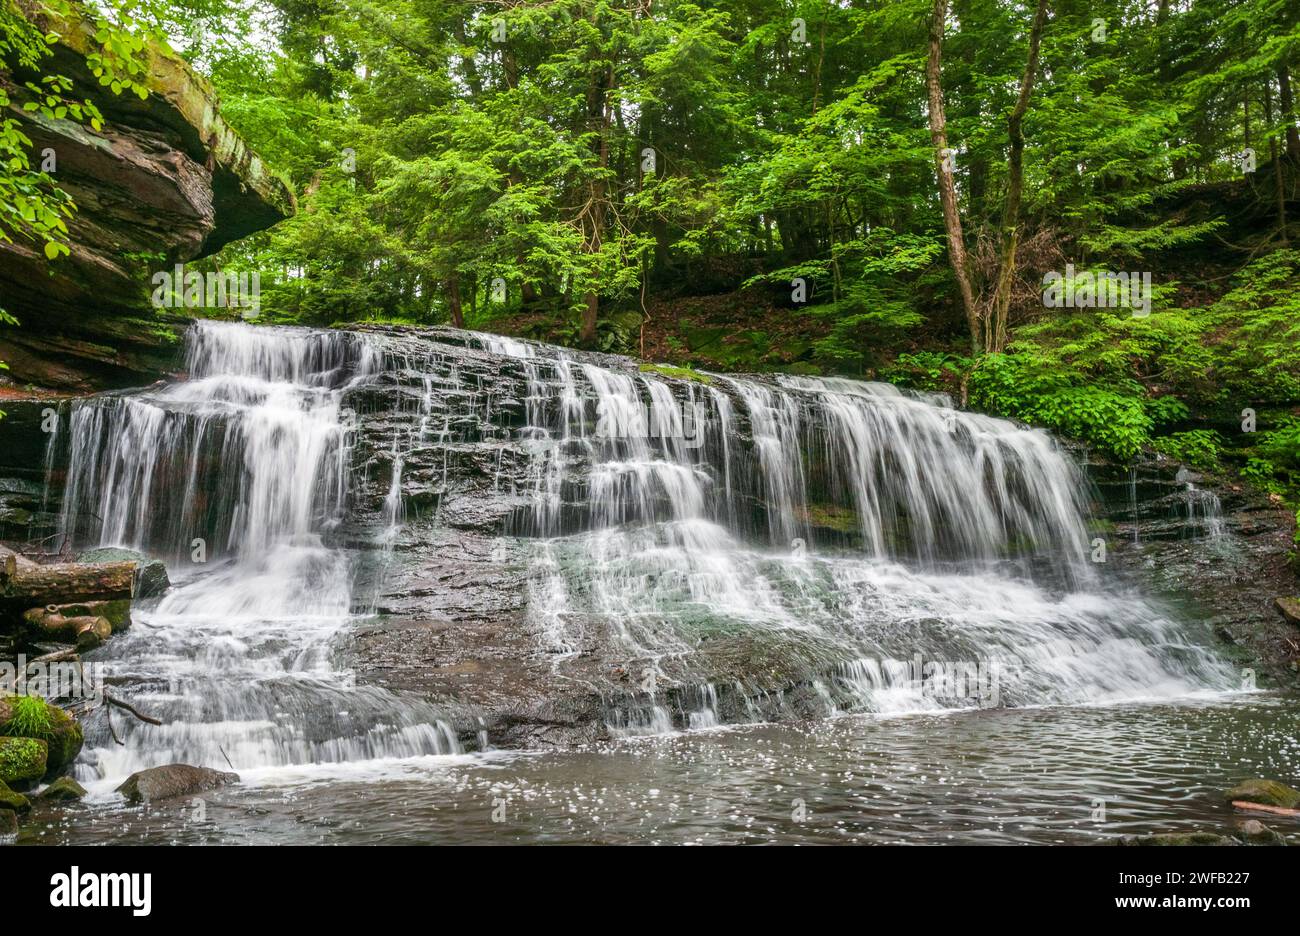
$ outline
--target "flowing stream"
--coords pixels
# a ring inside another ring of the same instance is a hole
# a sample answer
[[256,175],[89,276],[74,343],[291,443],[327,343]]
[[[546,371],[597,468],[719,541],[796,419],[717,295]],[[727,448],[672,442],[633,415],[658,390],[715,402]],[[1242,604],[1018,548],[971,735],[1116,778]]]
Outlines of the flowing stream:
[[[768,749],[778,774],[783,749],[798,750],[797,769],[861,772],[859,759],[809,753],[817,737],[850,746],[883,740],[897,762],[878,771],[906,771],[907,729],[766,726],[767,721],[838,715],[935,717],[965,738],[990,725],[1032,747],[1038,725],[1054,743],[1103,715],[1028,715],[1045,706],[1112,706],[1128,714],[1156,704],[1232,706],[1240,678],[1197,625],[1110,581],[1091,556],[1087,481],[1047,434],[953,409],[946,399],[853,380],[670,375],[616,359],[468,332],[398,353],[379,335],[200,323],[186,340],[186,381],[78,400],[58,444],[69,446],[61,528],[78,545],[130,546],[167,560],[175,585],[161,600],[138,605],[135,626],[96,653],[115,683],[166,723],[161,729],[118,718],[119,746],[103,723],[92,723],[77,775],[103,803],[125,774],[176,761],[239,771],[249,791],[387,778],[400,798],[431,776],[440,790],[459,771],[462,792],[538,780],[554,764],[556,784],[582,763],[597,776],[618,774],[646,741],[624,738],[754,722],[681,742],[688,761],[664,785],[687,783],[692,763],[742,768]],[[523,559],[524,623],[537,656],[560,678],[578,682],[583,647],[597,640],[632,678],[626,693],[598,686],[612,752],[546,756],[493,753],[490,732],[475,743],[448,707],[357,679],[339,649],[351,631],[370,620],[385,578],[359,575],[360,565],[400,562],[401,539],[422,535],[407,504],[412,486],[453,483],[457,445],[494,446],[490,492],[515,504],[497,535]],[[393,385],[380,503],[361,503],[360,440],[368,414],[353,398],[383,399]],[[484,358],[516,375],[518,403],[468,370]],[[586,840],[541,822],[523,823],[518,835]],[[1125,714],[1119,744],[1141,744],[1141,718]],[[355,517],[369,513],[369,543],[357,545]],[[763,679],[777,670],[795,672],[798,688]],[[972,754],[1010,741],[971,740]],[[1080,762],[1106,753],[1081,746]],[[933,775],[919,785],[939,797]]]

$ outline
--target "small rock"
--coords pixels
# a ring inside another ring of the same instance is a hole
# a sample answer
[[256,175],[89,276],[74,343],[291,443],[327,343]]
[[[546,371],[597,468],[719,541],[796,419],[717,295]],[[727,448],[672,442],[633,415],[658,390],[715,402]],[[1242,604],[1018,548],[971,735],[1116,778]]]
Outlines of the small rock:
[[72,801],[79,800],[86,796],[87,792],[76,780],[65,776],[55,780],[43,791],[38,795],[37,799],[49,801]]
[[1279,597],[1275,599],[1275,606],[1285,619],[1296,626],[1300,626],[1300,598],[1292,597]]
[[1266,826],[1258,820],[1250,819],[1241,824],[1238,835],[1249,845],[1263,845],[1286,846],[1287,842],[1284,836]]
[[1279,807],[1287,809],[1294,809],[1300,806],[1300,792],[1277,781],[1257,778],[1244,781],[1225,793],[1226,801],[1243,801]]
[[143,770],[135,773],[116,789],[131,803],[147,803],[171,797],[190,795],[218,788],[231,783],[238,783],[240,778],[237,774],[182,764],[175,764]]
[[7,811],[22,814],[30,810],[30,803],[27,797],[13,791],[4,783],[0,781],[0,812]]
[[136,576],[137,587],[136,598],[147,598],[160,595],[171,586],[165,564],[138,551],[116,547],[103,547],[83,552],[77,556],[77,562],[95,563],[136,561],[138,565]]
[[20,737],[0,736],[0,781],[12,788],[27,789],[45,775],[47,767],[48,745],[43,740]]

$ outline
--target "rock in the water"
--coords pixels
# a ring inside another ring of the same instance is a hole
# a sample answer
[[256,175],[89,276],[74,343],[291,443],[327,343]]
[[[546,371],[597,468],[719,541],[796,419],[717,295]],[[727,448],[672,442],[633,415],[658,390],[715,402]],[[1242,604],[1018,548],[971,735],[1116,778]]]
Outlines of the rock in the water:
[[138,564],[136,597],[141,598],[155,597],[166,591],[171,586],[165,564],[161,561],[134,550],[114,547],[103,547],[81,553],[77,558],[77,562],[90,563],[101,563],[133,561]]
[[27,797],[10,789],[4,782],[0,781],[0,812],[8,811],[22,814],[30,810],[30,803]]
[[146,803],[168,798],[196,794],[239,782],[239,776],[233,773],[181,764],[175,764],[143,770],[131,775],[117,790],[131,803]]
[[48,748],[45,741],[32,738],[0,736],[0,781],[15,789],[27,789],[46,775]]
[[73,762],[81,751],[84,741],[83,732],[79,722],[62,709],[36,696],[11,696],[0,697],[0,735],[16,738],[38,739],[46,745],[46,765],[44,776],[48,779],[56,776]]
[[1228,802],[1243,801],[1290,809],[1300,808],[1300,792],[1277,781],[1257,778],[1242,782],[1227,792],[1224,797]]
[[1198,845],[1235,846],[1241,844],[1238,840],[1229,836],[1208,832],[1191,832],[1189,833],[1161,833],[1148,835],[1122,836],[1114,843],[1123,846],[1191,846]]
[[16,838],[18,830],[18,826],[16,813],[6,810],[0,810],[0,842],[7,843],[11,842]]
[[88,793],[76,780],[65,776],[57,779],[38,795],[38,799],[49,801],[73,801],[82,799]]
[[1252,819],[1242,823],[1239,829],[1239,834],[1243,841],[1251,845],[1286,846],[1287,842],[1284,836],[1266,826],[1260,821]]
[[1279,597],[1275,599],[1275,607],[1290,623],[1300,626],[1300,598],[1292,597]]

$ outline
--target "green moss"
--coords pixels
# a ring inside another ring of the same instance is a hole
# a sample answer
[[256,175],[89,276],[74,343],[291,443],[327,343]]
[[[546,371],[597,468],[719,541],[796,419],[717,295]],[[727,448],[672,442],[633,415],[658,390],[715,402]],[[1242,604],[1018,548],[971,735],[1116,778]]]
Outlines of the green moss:
[[6,810],[21,814],[26,813],[30,808],[30,803],[27,797],[11,790],[4,782],[0,780],[0,811]]
[[70,777],[65,776],[54,780],[37,798],[42,800],[63,802],[79,800],[85,797],[87,792],[79,783]]
[[639,366],[639,370],[644,373],[656,373],[669,378],[692,380],[706,385],[712,382],[712,376],[688,368],[656,363],[644,363]]
[[861,521],[855,510],[832,504],[810,504],[806,510],[806,519],[812,526],[833,530],[840,533],[851,534],[861,532]]
[[1237,840],[1227,836],[1209,832],[1191,832],[1187,833],[1164,833],[1136,836],[1124,836],[1116,840],[1116,844],[1123,846],[1211,846],[1240,845]]
[[1292,809],[1300,806],[1300,792],[1277,781],[1262,779],[1251,779],[1238,784],[1224,795],[1228,801],[1242,801]]
[[48,747],[45,741],[34,739],[14,737],[0,737],[0,781],[11,786],[20,784],[25,786],[41,779],[46,774],[48,751]]
[[80,752],[84,742],[83,732],[79,722],[61,709],[36,696],[6,696],[2,710],[7,713],[7,719],[0,727],[0,741],[5,738],[38,740],[44,747],[43,761],[50,776],[57,774],[74,760]]

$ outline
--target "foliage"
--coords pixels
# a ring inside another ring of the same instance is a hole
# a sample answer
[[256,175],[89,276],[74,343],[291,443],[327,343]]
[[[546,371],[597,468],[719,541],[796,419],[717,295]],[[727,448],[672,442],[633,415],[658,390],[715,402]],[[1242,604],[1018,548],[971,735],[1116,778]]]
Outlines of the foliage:
[[11,716],[8,722],[0,726],[0,734],[49,740],[53,736],[54,726],[48,705],[43,699],[32,696],[16,695],[6,699],[11,709]]
[[680,367],[664,364],[644,363],[639,366],[640,372],[655,373],[674,378],[690,380],[705,384],[709,384],[712,380],[711,376],[687,367]]
[[[1024,128],[1024,188],[1008,342],[1002,354],[972,357],[943,227],[924,79],[932,3],[916,0],[706,2],[342,0],[114,0],[101,15],[98,55],[110,90],[137,92],[139,37],[168,35],[221,92],[223,115],[271,165],[287,173],[300,195],[298,216],[221,251],[223,268],[261,271],[263,316],[269,321],[333,324],[361,321],[452,322],[625,352],[651,347],[679,364],[874,377],[952,394],[969,405],[1069,434],[1114,458],[1129,459],[1148,445],[1203,468],[1230,468],[1283,493],[1298,485],[1295,419],[1300,402],[1300,250],[1275,205],[1276,184],[1295,186],[1300,137],[1281,100],[1300,47],[1300,16],[1279,0],[1052,3]],[[1008,176],[1008,121],[1025,66],[1029,7],[1009,0],[951,0],[943,50],[942,87],[971,277],[984,292],[996,270]],[[67,196],[28,162],[28,145],[11,122],[0,126],[0,236],[29,236],[56,254],[66,249]],[[1043,276],[1074,269],[1151,274],[1150,315],[1123,308],[1044,308]],[[50,45],[0,0],[0,60],[38,73]],[[35,107],[96,126],[99,117],[55,76],[37,75]],[[766,296],[720,320],[685,313],[696,297]],[[1258,432],[1242,429],[1245,410],[1258,413]],[[1248,176],[1239,157],[1249,147],[1258,164]]]
[[1224,446],[1223,438],[1213,430],[1197,429],[1173,434],[1155,439],[1154,444],[1159,451],[1181,462],[1200,468],[1211,470],[1219,468]]

